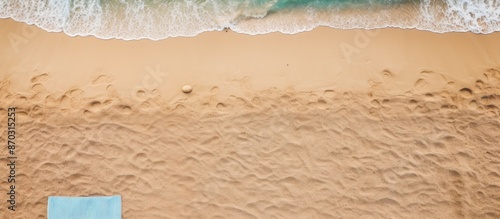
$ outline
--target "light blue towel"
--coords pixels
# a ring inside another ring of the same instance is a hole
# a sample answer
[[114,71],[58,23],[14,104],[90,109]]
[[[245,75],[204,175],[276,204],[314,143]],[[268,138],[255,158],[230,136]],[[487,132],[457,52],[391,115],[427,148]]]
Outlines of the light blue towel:
[[48,206],[47,210],[48,214],[48,219],[121,219],[121,196],[97,197],[68,197],[50,196],[48,199]]

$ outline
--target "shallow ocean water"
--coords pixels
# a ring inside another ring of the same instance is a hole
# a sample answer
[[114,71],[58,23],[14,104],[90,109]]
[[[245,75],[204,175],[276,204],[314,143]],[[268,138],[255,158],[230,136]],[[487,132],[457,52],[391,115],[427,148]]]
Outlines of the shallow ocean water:
[[71,36],[82,35],[80,36],[92,35],[102,38],[137,39],[146,38],[156,40],[179,36],[193,36],[203,32],[230,28],[237,32],[249,34],[260,34],[272,32],[281,32],[291,34],[310,30],[318,26],[328,26],[341,29],[362,28],[368,29],[388,27],[414,28],[436,32],[469,31],[479,33],[491,33],[500,29],[500,2],[479,0],[446,0],[440,1],[424,0],[420,1],[410,0],[386,0],[382,1],[368,0],[313,0],[174,0],[131,0],[109,1],[87,0],[80,1],[70,0],[23,1],[7,0],[0,0],[0,17],[13,19],[38,26],[48,31],[62,31]]

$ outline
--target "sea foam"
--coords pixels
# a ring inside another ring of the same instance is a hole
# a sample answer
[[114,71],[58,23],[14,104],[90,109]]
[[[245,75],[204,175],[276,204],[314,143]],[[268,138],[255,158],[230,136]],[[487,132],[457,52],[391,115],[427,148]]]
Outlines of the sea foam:
[[110,1],[88,0],[56,0],[34,1],[0,0],[0,18],[9,18],[38,26],[50,32],[63,32],[71,36],[85,36],[92,35],[103,39],[115,38],[129,40],[144,38],[158,40],[170,37],[193,36],[206,31],[222,30],[228,27],[237,32],[255,35],[276,32],[291,34],[310,30],[319,26],[325,26],[344,29],[361,28],[369,29],[389,27],[412,28],[437,32],[461,32],[490,33],[500,30],[500,1],[470,0],[417,1],[405,0],[385,0],[381,1],[365,0],[338,1],[322,0],[214,0],[124,0]]

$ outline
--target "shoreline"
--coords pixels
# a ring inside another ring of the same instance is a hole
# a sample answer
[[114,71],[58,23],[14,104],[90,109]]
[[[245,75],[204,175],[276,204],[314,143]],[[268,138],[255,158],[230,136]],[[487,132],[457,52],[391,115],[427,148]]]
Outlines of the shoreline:
[[[174,10],[171,14],[169,8],[170,4],[160,4],[162,9],[154,10],[149,10],[139,7],[137,13],[130,14],[118,6],[117,11],[103,11],[99,8],[92,12],[92,7],[100,7],[94,4],[86,12],[97,19],[90,19],[77,10],[68,12],[73,15],[71,19],[56,17],[47,20],[34,16],[27,17],[26,13],[33,12],[32,6],[21,4],[20,8],[7,10],[5,14],[0,15],[4,18],[14,18],[20,22],[26,22],[35,24],[50,32],[64,32],[70,36],[92,36],[102,39],[111,39],[134,40],[148,39],[156,41],[176,37],[194,37],[207,32],[221,31],[225,28],[231,28],[236,32],[254,36],[273,33],[296,34],[324,27],[347,30],[358,29],[380,29],[389,28],[412,29],[437,33],[446,33],[450,32],[491,34],[500,30],[498,23],[496,11],[491,9],[496,6],[478,2],[469,2],[470,11],[464,2],[454,2],[450,0],[442,2],[422,2],[418,3],[411,1],[382,6],[356,7],[348,8],[336,7],[306,10],[305,8],[286,9],[273,11],[268,8],[253,8],[248,11],[234,8],[212,13],[199,15],[200,11],[195,11],[193,15],[186,15],[174,20],[155,16],[159,14],[171,15],[183,12]],[[35,8],[47,13],[58,8],[39,6]],[[133,8],[138,5],[127,5]],[[80,24],[76,26],[73,22]]]
[[[140,40],[136,41],[103,40],[92,37],[69,37],[62,33],[51,33],[10,20],[0,20],[1,24],[6,27],[0,33],[5,36],[0,42],[6,50],[0,52],[0,56],[5,61],[0,66],[4,73],[14,81],[15,92],[28,91],[31,76],[46,73],[50,75],[46,85],[49,92],[63,92],[77,87],[83,90],[89,97],[105,93],[105,88],[91,85],[98,77],[112,84],[119,94],[125,97],[133,97],[135,91],[140,89],[148,94],[157,93],[173,103],[179,95],[181,87],[187,84],[194,86],[194,93],[205,93],[215,86],[219,87],[223,96],[243,94],[238,81],[249,80],[249,84],[257,90],[273,88],[282,89],[293,87],[299,91],[335,90],[342,91],[366,91],[385,83],[384,91],[390,94],[401,94],[414,91],[416,82],[425,77],[426,72],[432,72],[431,76],[440,79],[427,86],[429,92],[441,89],[450,81],[458,82],[457,86],[470,86],[478,76],[488,69],[500,67],[500,57],[492,52],[500,50],[500,46],[496,41],[500,33],[481,35],[470,33],[451,33],[439,34],[414,30],[389,29],[373,30],[338,30],[330,28],[319,28],[312,31],[293,35],[273,34],[250,36],[229,31],[203,33],[196,37],[186,38],[174,38],[161,41]],[[21,64],[15,67],[12,63]]]

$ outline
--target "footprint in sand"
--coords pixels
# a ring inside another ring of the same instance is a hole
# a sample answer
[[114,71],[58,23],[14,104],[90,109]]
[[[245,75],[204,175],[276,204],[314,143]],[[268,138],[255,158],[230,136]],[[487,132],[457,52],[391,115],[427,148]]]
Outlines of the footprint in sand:
[[461,97],[467,99],[472,98],[473,96],[473,91],[470,89],[466,87],[459,90],[459,92]]
[[489,84],[494,85],[500,85],[500,71],[499,69],[491,68],[484,73],[484,75],[487,80]]
[[114,86],[112,85],[108,85],[106,88],[106,90],[108,94],[108,96],[114,97],[118,97],[119,96],[118,92]]
[[115,107],[116,110],[121,113],[127,115],[131,113],[132,112],[132,108],[130,106],[126,105],[122,105],[124,104],[120,105],[119,105]]
[[221,110],[226,109],[226,104],[225,104],[221,102],[217,104],[216,107],[216,108]]
[[211,96],[212,95],[217,95],[219,93],[220,89],[218,86],[215,86],[211,88],[209,92]]
[[100,111],[101,107],[101,105],[102,105],[100,101],[91,101],[93,102],[89,103],[88,107],[86,108],[92,112],[96,112]]
[[385,69],[381,72],[378,72],[376,76],[376,79],[370,80],[369,79],[368,83],[374,91],[375,90],[384,90],[391,89],[394,84],[394,73],[387,69]]
[[147,102],[149,101],[145,101],[140,104],[140,108],[146,110],[150,108],[151,108],[151,103]]
[[112,99],[108,99],[104,101],[103,100],[103,105],[107,107],[112,106],[110,105],[114,102],[113,101]]
[[[46,96],[44,101],[45,105],[50,106],[59,106],[60,103],[61,105],[61,99],[59,99],[53,95],[49,95],[47,96]],[[69,105],[69,102],[68,103]]]
[[142,100],[146,99],[147,93],[146,95],[146,91],[142,90],[137,90],[136,93],[136,97],[137,97]]
[[99,76],[91,82],[93,83],[91,84],[98,84],[111,83],[111,78],[106,75],[101,75]]
[[33,93],[38,93],[43,91],[45,90],[43,85],[41,83],[37,83],[35,84],[31,87],[31,91],[35,92]]
[[39,114],[42,112],[42,108],[38,105],[36,105],[32,107],[30,111],[30,114],[38,115]]
[[58,105],[62,107],[60,108],[66,108],[64,109],[70,108],[70,99],[67,95],[63,95],[59,98],[58,103]]
[[82,90],[78,89],[74,89],[67,91],[60,99],[60,105],[63,106],[68,109],[75,109],[80,108],[85,94]]
[[44,73],[39,75],[38,75],[31,78],[31,83],[41,83],[46,81],[49,77],[50,76],[46,73]]
[[493,103],[496,99],[495,95],[485,95],[481,97],[480,102],[484,105],[489,105]]
[[430,92],[438,90],[441,90],[450,82],[441,74],[430,71],[422,71],[420,74],[420,78],[416,81],[414,85],[414,89],[415,93],[423,93]]
[[68,92],[65,92],[71,96],[71,97],[76,98],[82,98],[85,93],[83,90],[77,89],[71,89],[73,90],[69,90]]
[[468,105],[469,109],[473,110],[477,110],[478,109],[478,105],[476,100],[471,100],[473,101],[470,101]]
[[382,80],[386,81],[392,79],[393,76],[394,78],[394,74],[390,71],[386,69],[387,70],[383,70],[380,74],[380,75],[382,79]]
[[328,108],[328,104],[326,100],[322,98],[319,98],[317,102],[317,105],[318,109],[326,109]]
[[484,82],[481,80],[479,79],[475,81],[475,87],[480,91],[482,91],[484,88]]

